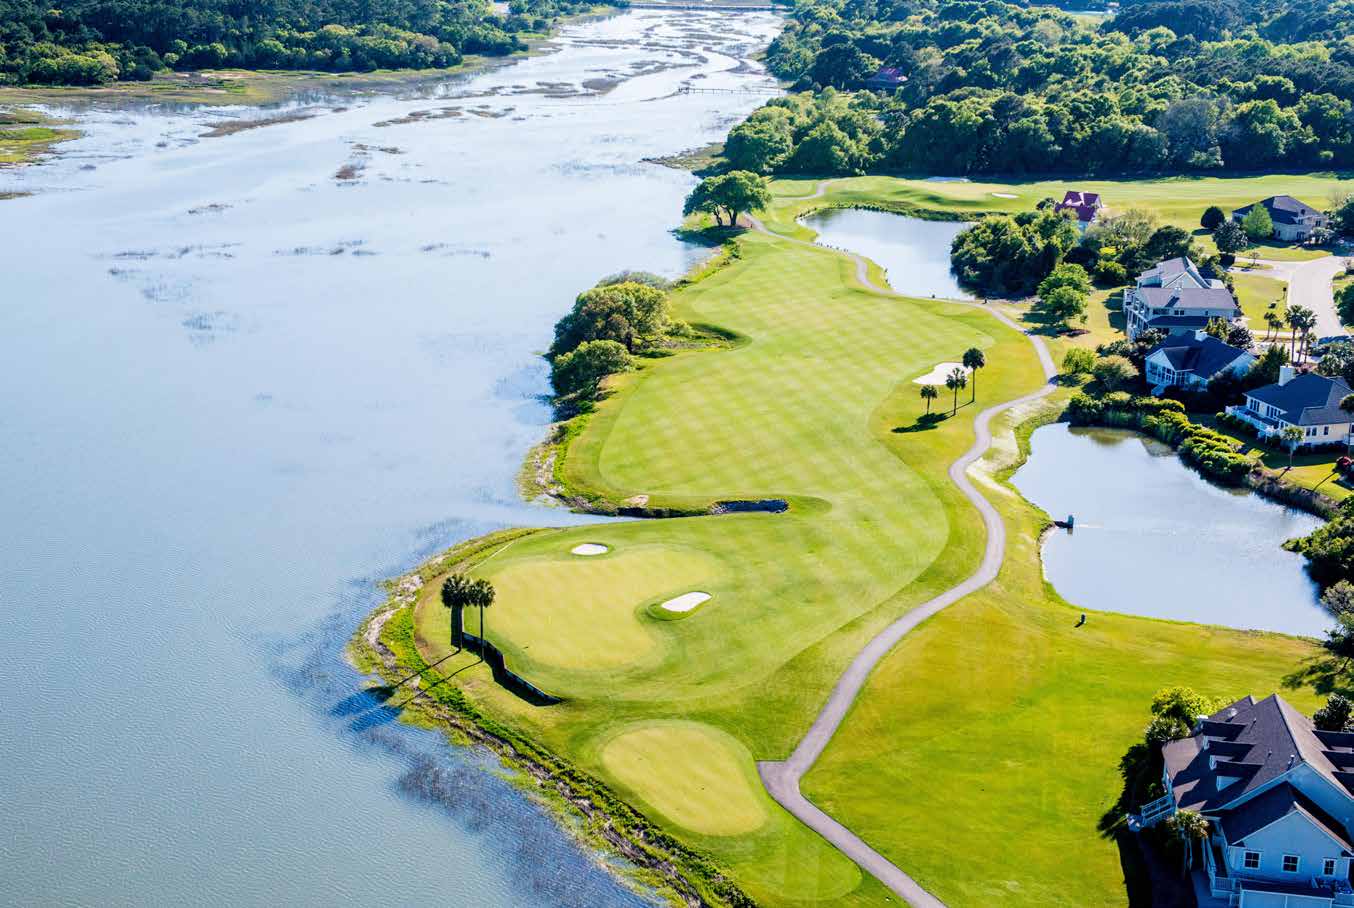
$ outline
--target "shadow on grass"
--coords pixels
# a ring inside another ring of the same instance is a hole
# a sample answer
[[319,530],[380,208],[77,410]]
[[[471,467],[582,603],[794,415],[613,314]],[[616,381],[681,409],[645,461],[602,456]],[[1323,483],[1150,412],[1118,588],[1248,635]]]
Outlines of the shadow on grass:
[[1312,656],[1296,669],[1283,677],[1280,681],[1286,689],[1294,690],[1309,686],[1318,693],[1327,696],[1336,692],[1347,697],[1354,697],[1354,685],[1350,684],[1349,667],[1344,660],[1328,655]]
[[1182,866],[1176,855],[1165,848],[1167,837],[1161,826],[1135,833],[1128,829],[1127,816],[1142,804],[1162,794],[1160,783],[1162,764],[1159,750],[1142,741],[1131,746],[1120,760],[1119,770],[1123,783],[1118,799],[1100,818],[1096,828],[1103,839],[1113,842],[1117,845],[1129,908],[1191,908],[1196,904],[1189,879],[1182,875]]
[[951,416],[947,413],[931,413],[920,416],[912,425],[895,427],[892,432],[898,434],[911,433],[927,431],[937,428],[940,424]]

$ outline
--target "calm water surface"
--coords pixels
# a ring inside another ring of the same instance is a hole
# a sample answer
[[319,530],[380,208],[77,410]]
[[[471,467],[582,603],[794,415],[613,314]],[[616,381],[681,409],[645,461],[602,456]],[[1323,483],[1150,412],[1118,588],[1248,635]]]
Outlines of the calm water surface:
[[960,287],[950,267],[950,249],[953,238],[969,226],[965,223],[931,221],[885,212],[856,209],[826,209],[803,218],[802,222],[818,233],[817,242],[823,245],[852,251],[864,255],[885,269],[889,285],[897,292],[912,296],[967,300],[974,298]]
[[[549,420],[541,351],[575,293],[621,267],[679,274],[702,254],[670,235],[692,176],[640,161],[713,141],[775,90],[751,57],[777,30],[768,14],[637,12],[567,29],[555,53],[411,95],[306,100],[307,120],[203,139],[205,124],[258,111],[71,110],[90,131],[53,164],[0,174],[0,188],[36,195],[0,204],[0,626],[6,707],[0,730],[0,903],[19,905],[271,904],[626,905],[638,903],[475,757],[399,725],[355,693],[361,681],[340,659],[343,643],[378,599],[374,583],[442,547],[499,526],[576,519],[521,504],[513,475]],[[679,86],[756,87],[761,94],[674,94]]]
[[1039,428],[1032,437],[1032,455],[1012,479],[1023,495],[1059,520],[1075,514],[1075,533],[1054,530],[1044,547],[1045,573],[1067,601],[1093,609],[1318,636],[1332,623],[1318,603],[1316,588],[1305,574],[1302,557],[1279,548],[1286,539],[1310,533],[1321,522],[1311,515],[1273,503],[1250,492],[1214,486],[1183,464],[1171,449],[1135,433],[1054,425]]

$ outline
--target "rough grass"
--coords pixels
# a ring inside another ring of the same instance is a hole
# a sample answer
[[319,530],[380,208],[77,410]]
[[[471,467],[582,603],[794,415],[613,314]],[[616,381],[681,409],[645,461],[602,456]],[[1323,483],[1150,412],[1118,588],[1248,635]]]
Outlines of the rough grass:
[[[1286,308],[1287,290],[1286,282],[1270,277],[1259,271],[1248,272],[1243,269],[1232,271],[1237,300],[1248,322],[1248,327],[1258,337],[1263,338],[1269,330],[1264,319],[1267,312],[1274,312],[1281,316]],[[1283,332],[1286,337],[1289,331],[1285,328]]]
[[[1128,181],[1085,180],[1074,178],[1046,181],[990,182],[938,182],[888,177],[863,177],[833,181],[832,196],[839,201],[906,206],[973,217],[992,212],[1013,213],[1033,209],[1043,198],[1061,198],[1068,188],[1101,193],[1111,214],[1136,207],[1151,212],[1162,221],[1193,231],[1200,230],[1200,219],[1206,207],[1216,204],[1228,211],[1270,196],[1282,194],[1294,195],[1319,208],[1328,208],[1334,196],[1342,190],[1340,176],[1332,172],[1301,175],[1273,175],[1246,177],[1173,177]],[[784,196],[800,196],[800,206],[809,208],[822,202],[802,200],[812,192],[817,180],[776,180],[775,191]],[[1266,243],[1261,249],[1261,258],[1309,258],[1324,254]]]
[[[534,709],[497,688],[471,656],[452,654],[434,577],[416,610],[416,640],[420,653],[480,706],[632,796],[657,824],[719,861],[760,904],[884,905],[889,893],[770,801],[757,783],[752,761],[784,758],[807,727],[845,664],[885,624],[973,572],[984,540],[981,522],[947,479],[946,469],[970,444],[977,409],[1036,389],[1043,380],[1028,340],[977,308],[879,295],[856,286],[853,265],[838,254],[746,234],[738,259],[675,295],[679,317],[735,331],[748,342],[734,348],[656,358],[616,383],[571,443],[557,474],[573,488],[619,501],[643,493],[652,507],[702,506],[716,499],[782,497],[792,502],[789,513],[624,522],[538,534],[517,540],[476,567],[505,593],[489,614],[488,633],[513,664],[566,703]],[[1295,639],[1102,614],[1074,633],[1077,610],[1060,602],[1042,581],[1035,538],[1042,518],[1006,488],[993,487],[1010,528],[1009,561],[999,583],[927,624],[887,659],[807,784],[808,794],[954,905],[1118,905],[1126,902],[1116,848],[1096,832],[1100,813],[1118,796],[1117,759],[1140,733],[1152,691],[1166,683],[1188,683],[1222,694],[1268,693],[1311,647]],[[926,428],[914,377],[973,346],[984,348],[989,365],[978,376],[978,403]],[[715,594],[710,604],[677,621],[653,614],[651,603],[694,587]],[[785,199],[771,215],[774,229],[795,233],[792,216],[807,203]],[[723,804],[766,821],[725,835]],[[595,563],[567,553],[582,541],[606,543],[612,550]],[[591,573],[628,557],[643,559],[611,577]],[[706,795],[713,763],[723,764],[717,798]],[[998,450],[1008,460],[1018,448],[1009,424]],[[975,184],[921,184],[949,191]],[[1115,581],[1151,583],[1140,574]]]
[[80,135],[77,130],[59,128],[61,123],[36,111],[13,108],[6,109],[0,108],[0,166],[30,163],[51,152],[56,145]]

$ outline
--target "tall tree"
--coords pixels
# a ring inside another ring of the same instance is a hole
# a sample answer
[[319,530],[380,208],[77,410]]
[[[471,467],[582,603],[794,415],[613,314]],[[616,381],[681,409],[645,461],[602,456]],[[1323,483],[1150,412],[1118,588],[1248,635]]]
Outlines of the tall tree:
[[467,607],[471,606],[475,600],[475,589],[476,581],[463,573],[455,573],[448,576],[443,582],[441,589],[441,602],[451,611],[452,635],[452,643],[459,649],[463,648],[463,625],[459,615]]
[[920,396],[926,403],[926,413],[929,417],[931,410],[931,403],[939,397],[939,392],[936,386],[929,384],[925,384],[920,387],[919,392]]
[[704,178],[689,194],[684,204],[683,213],[688,216],[700,212],[713,214],[718,225],[736,227],[739,214],[759,210],[771,205],[771,196],[765,178],[752,172],[735,170],[728,173]]
[[946,376],[946,385],[948,389],[952,390],[954,397],[953,401],[952,414],[957,412],[957,400],[958,392],[966,386],[967,382],[967,376],[962,368],[956,367]]
[[962,365],[971,371],[972,382],[971,401],[976,401],[977,372],[986,366],[985,355],[981,349],[973,347],[965,351],[962,358]]
[[1304,437],[1304,433],[1302,429],[1296,426],[1288,425],[1282,431],[1281,436],[1288,449],[1288,465],[1290,470],[1293,469],[1295,453],[1298,447],[1302,442]]

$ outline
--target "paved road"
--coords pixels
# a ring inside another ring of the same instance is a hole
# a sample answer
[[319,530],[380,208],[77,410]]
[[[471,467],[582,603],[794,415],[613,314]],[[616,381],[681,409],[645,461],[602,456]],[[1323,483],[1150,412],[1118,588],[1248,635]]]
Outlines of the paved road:
[[1328,256],[1305,262],[1259,261],[1270,269],[1261,276],[1271,276],[1288,282],[1288,305],[1300,304],[1313,310],[1317,316],[1315,338],[1342,335],[1346,333],[1337,313],[1333,295],[1332,280],[1345,269],[1346,258],[1341,256]]
[[[975,420],[975,441],[969,450],[948,469],[949,477],[980,513],[988,534],[983,559],[977,571],[963,582],[904,615],[880,632],[860,651],[837,682],[811,728],[785,762],[759,762],[758,771],[766,790],[777,802],[915,908],[943,908],[943,903],[845,826],[810,802],[800,791],[800,781],[816,761],[841,724],[875,666],[912,629],[950,605],[986,586],[996,578],[1005,556],[1006,529],[997,510],[972,486],[967,469],[984,455],[991,444],[991,419],[1004,411],[1050,394],[1057,371],[1042,338],[1029,336],[1049,383],[1032,393],[982,411]],[[866,259],[850,252],[845,253],[856,263],[856,278],[864,287],[882,295],[898,295],[870,281]],[[1023,328],[1000,312],[977,303],[955,303],[983,309],[1012,328],[1022,332]],[[757,218],[747,217],[754,230],[767,231]],[[826,247],[781,237],[785,241],[820,249]],[[822,196],[827,181],[820,184],[812,197]]]

